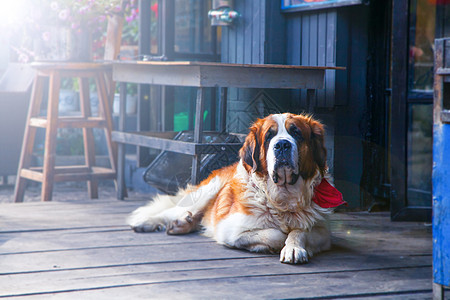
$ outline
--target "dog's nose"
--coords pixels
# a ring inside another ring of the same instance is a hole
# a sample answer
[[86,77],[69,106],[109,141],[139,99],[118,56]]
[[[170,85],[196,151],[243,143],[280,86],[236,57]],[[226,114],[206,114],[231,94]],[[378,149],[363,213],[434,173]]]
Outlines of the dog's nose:
[[277,151],[277,152],[290,150],[292,147],[291,143],[287,140],[281,140],[277,142],[274,147],[275,151]]

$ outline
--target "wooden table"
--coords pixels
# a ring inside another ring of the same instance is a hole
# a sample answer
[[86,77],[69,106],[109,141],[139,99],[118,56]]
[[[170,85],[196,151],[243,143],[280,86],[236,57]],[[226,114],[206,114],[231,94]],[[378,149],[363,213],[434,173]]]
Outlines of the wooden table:
[[[191,179],[194,185],[198,181],[201,155],[211,153],[212,147],[202,143],[203,122],[204,98],[204,88],[215,87],[221,88],[219,100],[219,131],[224,131],[226,127],[227,87],[245,88],[307,89],[308,104],[314,95],[316,89],[322,89],[324,85],[325,70],[341,70],[346,69],[341,67],[326,67],[275,65],[252,65],[178,61],[179,62],[122,61],[113,63],[113,80],[121,83],[120,111],[118,131],[112,132],[112,139],[118,143],[118,198],[123,199],[125,195],[124,175],[124,165],[125,161],[124,144],[130,144],[192,155],[193,157]],[[193,87],[198,87],[197,92],[194,133],[194,142],[182,142],[163,138],[161,133],[157,134],[145,132],[125,132],[125,100],[126,82],[146,84]],[[219,145],[215,148],[239,147],[241,144],[229,144]]]

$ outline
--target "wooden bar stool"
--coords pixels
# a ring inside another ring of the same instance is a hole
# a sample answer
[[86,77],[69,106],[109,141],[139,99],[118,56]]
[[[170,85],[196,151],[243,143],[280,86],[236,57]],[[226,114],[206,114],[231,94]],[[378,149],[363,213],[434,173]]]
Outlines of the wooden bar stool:
[[[116,146],[111,139],[111,133],[113,126],[111,111],[111,105],[108,100],[112,89],[108,84],[113,84],[107,79],[111,77],[111,66],[106,63],[79,63],[43,62],[41,63],[33,63],[32,67],[37,71],[33,87],[18,170],[15,189],[15,202],[22,202],[24,195],[27,180],[42,182],[41,201],[48,201],[52,200],[53,183],[64,181],[87,181],[89,198],[98,198],[98,179],[116,179],[116,161],[117,153]],[[83,133],[85,165],[55,166],[57,132],[58,128],[81,128]],[[81,116],[59,116],[58,111],[60,87],[62,78],[78,78],[80,94],[80,106]],[[99,167],[95,165],[95,152],[93,128],[102,128],[105,134],[110,164],[110,168]],[[43,167],[31,167],[34,142],[37,128],[45,128],[45,141]],[[89,78],[94,79],[96,86],[99,103],[99,111],[98,116],[92,116],[89,93]],[[46,116],[40,116],[40,109],[44,96],[45,85],[48,81],[48,93],[47,112]]]

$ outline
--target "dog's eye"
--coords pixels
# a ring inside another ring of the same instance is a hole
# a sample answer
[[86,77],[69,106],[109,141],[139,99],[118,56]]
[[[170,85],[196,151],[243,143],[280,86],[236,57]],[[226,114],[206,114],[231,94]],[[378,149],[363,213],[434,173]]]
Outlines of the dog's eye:
[[271,129],[269,129],[266,134],[265,139],[266,142],[269,141],[276,135],[275,130]]
[[303,140],[302,132],[301,132],[299,128],[294,125],[291,125],[289,129],[289,133],[294,139],[299,140]]

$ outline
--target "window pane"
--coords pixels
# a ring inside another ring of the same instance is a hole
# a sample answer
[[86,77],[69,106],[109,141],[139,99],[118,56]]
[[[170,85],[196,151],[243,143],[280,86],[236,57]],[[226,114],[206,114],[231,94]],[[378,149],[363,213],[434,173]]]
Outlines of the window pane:
[[175,0],[175,52],[182,53],[212,53],[212,27],[208,18],[208,12],[211,6],[211,1],[197,1]]
[[432,4],[427,0],[412,0],[410,7],[410,24],[409,69],[409,90],[430,91],[433,89],[433,70],[435,29],[436,13],[436,6]]
[[432,108],[432,104],[413,104],[409,106],[408,142],[408,151],[407,164],[408,162],[407,183],[408,188],[407,197],[409,206],[431,206],[431,191],[432,185],[431,181],[432,167]]

